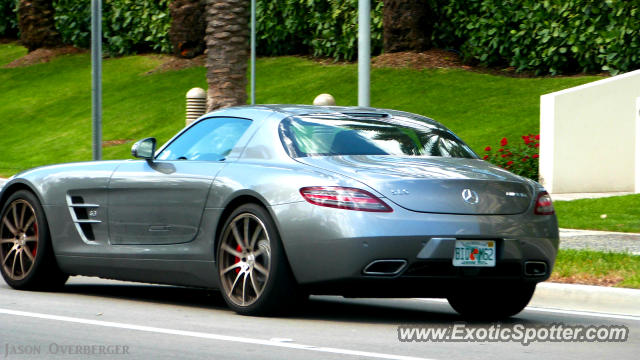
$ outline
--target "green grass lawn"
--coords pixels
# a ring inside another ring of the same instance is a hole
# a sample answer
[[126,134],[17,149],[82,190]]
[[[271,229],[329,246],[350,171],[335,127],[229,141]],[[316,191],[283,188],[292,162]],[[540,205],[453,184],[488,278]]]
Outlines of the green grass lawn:
[[622,253],[608,253],[596,251],[567,249],[559,251],[556,263],[551,279],[554,282],[579,283],[593,285],[602,285],[640,289],[640,256]]
[[[640,194],[635,195],[617,196],[612,197],[595,199],[585,199],[569,201],[562,201],[554,202],[554,204],[561,228],[583,229],[640,233]],[[606,218],[601,218],[601,215],[606,215]]]
[[[0,176],[9,176],[22,170],[41,165],[91,159],[91,74],[89,54],[60,56],[49,63],[14,69],[6,69],[1,67],[26,53],[24,48],[12,43],[0,45]],[[421,114],[434,118],[449,127],[479,152],[488,145],[495,145],[503,137],[518,139],[522,134],[537,133],[539,128],[539,95],[598,80],[598,77],[549,78],[524,78],[518,79],[454,70],[373,69],[372,74],[372,106],[402,110]],[[163,62],[154,56],[132,56],[105,60],[103,64],[103,140],[138,139],[152,135],[162,144],[184,126],[186,92],[193,87],[206,87],[205,68],[197,68],[147,75],[142,75]],[[274,103],[310,104],[319,93],[331,93],[340,105],[357,105],[357,65],[323,65],[297,57],[259,58],[257,65],[257,103]],[[104,148],[104,159],[130,158],[129,144]]]

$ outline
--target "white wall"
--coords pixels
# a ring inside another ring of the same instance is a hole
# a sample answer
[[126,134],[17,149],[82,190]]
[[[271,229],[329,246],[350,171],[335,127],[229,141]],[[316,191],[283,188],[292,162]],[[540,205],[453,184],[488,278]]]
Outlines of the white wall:
[[626,192],[640,192],[640,79],[640,70],[553,93],[541,96],[540,127],[541,140],[540,149],[540,182],[551,193]]

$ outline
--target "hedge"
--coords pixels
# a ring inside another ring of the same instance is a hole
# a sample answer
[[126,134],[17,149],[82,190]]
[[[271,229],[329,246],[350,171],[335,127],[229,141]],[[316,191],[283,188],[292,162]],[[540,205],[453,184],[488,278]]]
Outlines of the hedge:
[[[459,49],[465,60],[474,60],[487,66],[512,66],[519,71],[530,70],[537,74],[610,71],[612,75],[640,67],[640,0],[433,0],[432,8],[440,17],[434,33],[434,42],[439,47]],[[257,18],[258,54],[271,56],[294,54],[308,54],[339,59],[354,59],[357,51],[357,16],[358,0],[257,0]],[[168,7],[170,0],[103,0],[103,28],[105,53],[114,54],[127,54],[146,48],[167,53],[171,51],[168,33],[171,22]],[[90,43],[90,0],[53,0],[56,11],[56,24],[65,42],[87,48]],[[0,0],[0,37],[17,33],[16,0]],[[382,51],[382,0],[372,0],[372,52],[376,54]]]
[[[167,53],[171,52],[171,45],[167,34],[170,26],[170,17],[168,7],[170,0],[103,0],[103,45],[105,53],[113,55],[118,54],[129,54],[141,49],[150,49]],[[54,0],[56,26],[64,42],[85,48],[90,46],[90,32],[91,0]],[[19,0],[0,0],[0,36],[14,36],[18,34],[17,11]]]
[[[256,6],[256,12],[258,47],[258,54],[271,56],[306,53],[316,56],[350,60],[355,58],[357,49],[357,42],[358,0],[258,0]],[[380,53],[382,49],[382,0],[372,0],[371,25],[371,47],[374,54]]]
[[0,36],[6,37],[10,37],[18,35],[18,28],[17,7],[19,0],[0,0]]
[[[171,21],[168,6],[171,0],[104,0],[103,5],[103,47],[106,54],[129,54],[141,49],[147,48],[166,53],[171,52],[171,46],[168,36]],[[80,47],[90,47],[90,38],[91,0],[54,0],[56,25],[65,43],[70,43]]]
[[611,75],[638,68],[640,64],[640,14],[638,10],[640,0],[449,0],[443,5],[444,15],[439,25],[435,37],[440,46],[458,46],[465,59],[474,59],[485,65],[507,65],[515,67],[518,71],[531,70],[539,73],[558,73],[610,71]]
[[[357,47],[357,16],[358,0],[257,0],[257,18],[258,54],[272,56],[307,53],[316,56],[325,56],[340,59],[355,59]],[[168,38],[168,32],[170,25],[169,0],[145,1],[123,0],[104,0],[103,5],[103,31],[105,52],[109,54],[130,54],[144,46],[165,53],[171,52],[171,45]],[[54,0],[56,24],[64,42],[85,48],[90,46],[90,0]],[[379,54],[382,49],[382,0],[372,0],[372,51]],[[12,12],[18,0],[0,0],[0,36],[3,35],[3,24],[9,23],[17,30],[17,17],[15,13],[2,10],[10,5]]]

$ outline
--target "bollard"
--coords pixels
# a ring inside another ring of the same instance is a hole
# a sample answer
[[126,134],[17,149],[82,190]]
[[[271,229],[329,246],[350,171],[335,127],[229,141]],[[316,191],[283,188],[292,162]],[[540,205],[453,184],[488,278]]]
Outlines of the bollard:
[[186,117],[186,126],[188,126],[201,116],[205,114],[206,112],[207,95],[206,91],[200,88],[192,88],[186,95],[187,100]]
[[329,94],[322,94],[317,96],[314,100],[313,105],[320,106],[336,106],[336,102],[334,98]]

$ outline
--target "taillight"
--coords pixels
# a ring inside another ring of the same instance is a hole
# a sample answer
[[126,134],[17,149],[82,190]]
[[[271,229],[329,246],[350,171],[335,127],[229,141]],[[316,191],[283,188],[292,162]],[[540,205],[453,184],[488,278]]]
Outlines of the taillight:
[[541,192],[538,196],[536,201],[534,213],[537,215],[551,215],[555,213],[554,207],[550,195],[546,192]]
[[380,199],[374,195],[366,191],[354,188],[338,187],[307,187],[300,189],[301,195],[310,203],[316,205],[335,208],[371,212],[393,212],[392,208],[390,207]]

